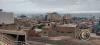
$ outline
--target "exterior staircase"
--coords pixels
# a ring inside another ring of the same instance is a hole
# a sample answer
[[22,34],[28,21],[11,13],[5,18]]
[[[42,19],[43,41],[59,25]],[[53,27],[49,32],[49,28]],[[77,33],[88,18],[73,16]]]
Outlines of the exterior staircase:
[[8,37],[5,35],[1,33],[0,34],[0,42],[2,42],[1,45],[5,45],[3,44],[8,45],[13,45],[13,40]]

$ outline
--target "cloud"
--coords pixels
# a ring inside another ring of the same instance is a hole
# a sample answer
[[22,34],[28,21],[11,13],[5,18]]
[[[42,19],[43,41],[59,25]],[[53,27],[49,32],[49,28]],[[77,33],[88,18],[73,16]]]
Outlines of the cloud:
[[99,12],[100,10],[100,5],[99,7],[100,2],[99,4],[100,1],[98,0],[0,0],[0,8],[4,9],[4,11],[9,11],[19,13],[39,13],[37,12],[42,13],[52,11],[57,11],[58,12],[65,13],[70,12],[68,13],[75,12]]

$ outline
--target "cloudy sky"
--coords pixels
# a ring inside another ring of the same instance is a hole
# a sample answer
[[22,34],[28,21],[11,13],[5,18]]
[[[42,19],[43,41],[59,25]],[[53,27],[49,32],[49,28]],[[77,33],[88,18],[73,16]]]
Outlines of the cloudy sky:
[[80,13],[87,12],[99,12],[100,10],[100,5],[99,7],[100,3],[100,0],[0,0],[0,8],[4,10],[5,11],[19,13],[41,13],[50,12],[54,11],[64,13],[77,13],[82,12]]

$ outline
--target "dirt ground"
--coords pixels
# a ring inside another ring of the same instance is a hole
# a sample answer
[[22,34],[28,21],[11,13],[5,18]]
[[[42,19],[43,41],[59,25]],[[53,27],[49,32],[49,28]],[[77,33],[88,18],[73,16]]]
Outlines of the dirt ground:
[[[100,45],[100,38],[92,38],[91,36],[91,39],[86,41],[87,40],[79,40],[74,38],[72,33],[67,35],[67,33],[60,34],[62,33],[57,34],[53,34],[51,33],[50,37],[39,37],[29,38],[28,41],[32,41],[31,44],[32,45]],[[65,36],[65,34],[66,34],[66,35]]]
[[[91,39],[91,40],[85,41],[85,40],[78,40],[70,37],[70,36],[62,36],[63,37],[35,38],[33,40],[31,40],[32,42],[31,42],[31,45],[100,45],[100,39]],[[59,38],[59,39],[56,39],[56,38]],[[52,38],[50,39],[50,38]],[[33,41],[33,40],[35,40]],[[55,39],[56,39],[56,40]]]

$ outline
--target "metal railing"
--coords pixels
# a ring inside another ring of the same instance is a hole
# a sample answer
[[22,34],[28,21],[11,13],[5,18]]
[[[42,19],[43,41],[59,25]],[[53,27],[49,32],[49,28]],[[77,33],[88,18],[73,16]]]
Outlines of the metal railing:
[[8,38],[8,37],[1,33],[0,34],[0,41],[1,41],[8,45],[13,45],[13,41]]

